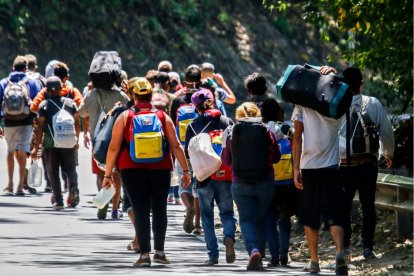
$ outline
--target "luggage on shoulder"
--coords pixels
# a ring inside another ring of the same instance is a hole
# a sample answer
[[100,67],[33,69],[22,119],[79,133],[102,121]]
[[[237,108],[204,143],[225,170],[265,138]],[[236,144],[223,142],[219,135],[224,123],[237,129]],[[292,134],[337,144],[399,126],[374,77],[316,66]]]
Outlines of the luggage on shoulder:
[[269,160],[271,143],[268,131],[267,126],[261,122],[248,122],[240,121],[233,127],[232,136],[232,143],[231,147],[233,172],[242,180],[253,184],[258,181],[267,177],[269,170]]
[[98,123],[97,133],[96,134],[93,141],[93,156],[99,167],[99,164],[102,168],[105,163],[106,165],[106,157],[109,146],[112,136],[112,129],[115,122],[118,117],[126,108],[122,106],[116,106],[100,121]]
[[129,152],[132,160],[137,163],[153,163],[162,161],[164,159],[166,152],[166,146],[165,133],[163,129],[163,124],[157,114],[158,112],[162,112],[163,116],[165,116],[163,111],[157,110],[135,112],[132,108],[129,116],[132,116],[129,137]]
[[121,59],[117,51],[99,51],[95,53],[95,54],[91,63],[90,68],[88,74],[89,75],[94,87],[101,89],[110,89],[114,84],[120,78],[122,66]]
[[[231,166],[222,163],[219,169],[211,175],[211,178],[215,180],[222,181],[231,181],[232,179],[232,171]],[[220,156],[222,151],[222,142],[223,130],[216,130],[208,132],[210,136],[212,147],[219,157]]]
[[26,84],[27,84],[27,79],[17,82],[13,82],[8,78],[8,83],[4,91],[2,107],[3,115],[5,119],[10,120],[22,120],[28,118],[30,114],[30,107],[31,101],[28,88]]
[[349,88],[339,76],[329,74],[325,75],[321,74],[318,70],[305,63],[305,66],[297,65],[289,65],[281,77],[276,85],[278,96],[285,101],[312,109],[327,117],[338,119],[344,115],[351,105],[352,99],[352,93]]
[[56,106],[59,110],[52,118],[52,122],[53,132],[48,124],[49,131],[53,139],[55,148],[74,148],[77,143],[77,140],[75,128],[75,120],[72,114],[65,110],[64,108],[66,104],[67,100],[73,101],[65,97],[62,107],[59,107],[53,100],[49,99],[47,104],[51,103]]
[[189,127],[196,135],[189,140],[188,152],[193,171],[195,175],[197,180],[201,182],[205,180],[218,170],[222,164],[220,156],[217,154],[213,148],[211,138],[209,134],[202,132],[210,125],[210,121],[198,135],[195,131],[190,124]]

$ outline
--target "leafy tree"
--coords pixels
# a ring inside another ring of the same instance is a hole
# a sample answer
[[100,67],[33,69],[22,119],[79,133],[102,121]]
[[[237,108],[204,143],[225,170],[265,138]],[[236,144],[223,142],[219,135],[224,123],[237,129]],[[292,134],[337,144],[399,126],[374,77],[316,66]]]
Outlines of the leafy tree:
[[[353,65],[365,70],[371,81],[366,87],[377,90],[377,94],[394,106],[396,112],[406,112],[412,103],[413,75],[413,24],[412,20],[413,10],[413,2],[409,0],[351,0],[347,1],[337,0],[320,1],[314,0],[305,1],[301,0],[290,1],[268,0],[263,0],[263,4],[271,10],[278,13],[285,13],[292,9],[300,11],[303,19],[312,24],[319,30],[320,37],[326,41],[334,43],[339,54],[343,59]],[[328,60],[333,61],[334,56],[329,56]]]

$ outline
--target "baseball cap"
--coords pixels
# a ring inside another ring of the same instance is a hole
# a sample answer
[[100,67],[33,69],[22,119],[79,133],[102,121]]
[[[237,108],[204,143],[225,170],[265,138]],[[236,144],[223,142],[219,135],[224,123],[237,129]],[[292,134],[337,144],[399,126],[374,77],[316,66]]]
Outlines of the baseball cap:
[[211,100],[210,94],[208,90],[203,88],[198,90],[192,95],[191,100],[191,101],[196,107],[201,104],[208,100]]
[[150,83],[146,78],[140,77],[136,79],[131,85],[133,89],[133,92],[138,95],[146,95],[152,93],[152,87]]
[[61,89],[62,84],[60,78],[56,76],[51,76],[47,78],[46,82],[46,86],[48,90],[54,91],[60,89]]
[[206,62],[201,65],[201,70],[206,70],[215,71],[215,68],[213,64],[211,63]]

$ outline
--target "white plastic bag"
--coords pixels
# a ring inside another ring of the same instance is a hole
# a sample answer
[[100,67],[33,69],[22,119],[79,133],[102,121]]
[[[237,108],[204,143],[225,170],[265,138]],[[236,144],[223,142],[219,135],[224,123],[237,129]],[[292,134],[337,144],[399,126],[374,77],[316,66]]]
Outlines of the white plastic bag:
[[218,170],[222,163],[220,158],[215,151],[212,146],[210,135],[206,133],[201,133],[191,138],[189,143],[188,152],[193,171],[198,181],[203,181]]
[[32,188],[36,188],[41,186],[42,182],[43,167],[40,159],[35,159],[34,161],[33,159],[28,169],[27,181],[27,185]]
[[113,185],[112,185],[108,188],[102,188],[98,193],[93,199],[93,204],[99,209],[101,209],[111,200],[115,193],[115,189]]

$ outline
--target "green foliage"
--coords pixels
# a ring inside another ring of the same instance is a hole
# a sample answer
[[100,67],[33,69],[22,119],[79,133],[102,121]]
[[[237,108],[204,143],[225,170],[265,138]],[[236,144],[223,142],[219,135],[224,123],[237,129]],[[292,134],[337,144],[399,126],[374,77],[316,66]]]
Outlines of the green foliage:
[[[394,104],[398,104],[398,112],[405,112],[412,103],[413,75],[413,65],[412,61],[413,53],[413,26],[412,22],[413,6],[412,0],[383,0],[379,1],[365,0],[357,0],[343,1],[339,0],[319,1],[314,0],[308,1],[299,0],[291,1],[263,0],[265,6],[277,12],[282,13],[288,8],[296,9],[301,11],[303,19],[311,23],[319,30],[320,36],[323,40],[334,43],[338,46],[337,49],[343,59],[354,65],[366,70],[369,74],[372,82],[380,83],[382,88],[378,91],[387,90],[390,99]],[[332,60],[332,56],[327,58]]]

